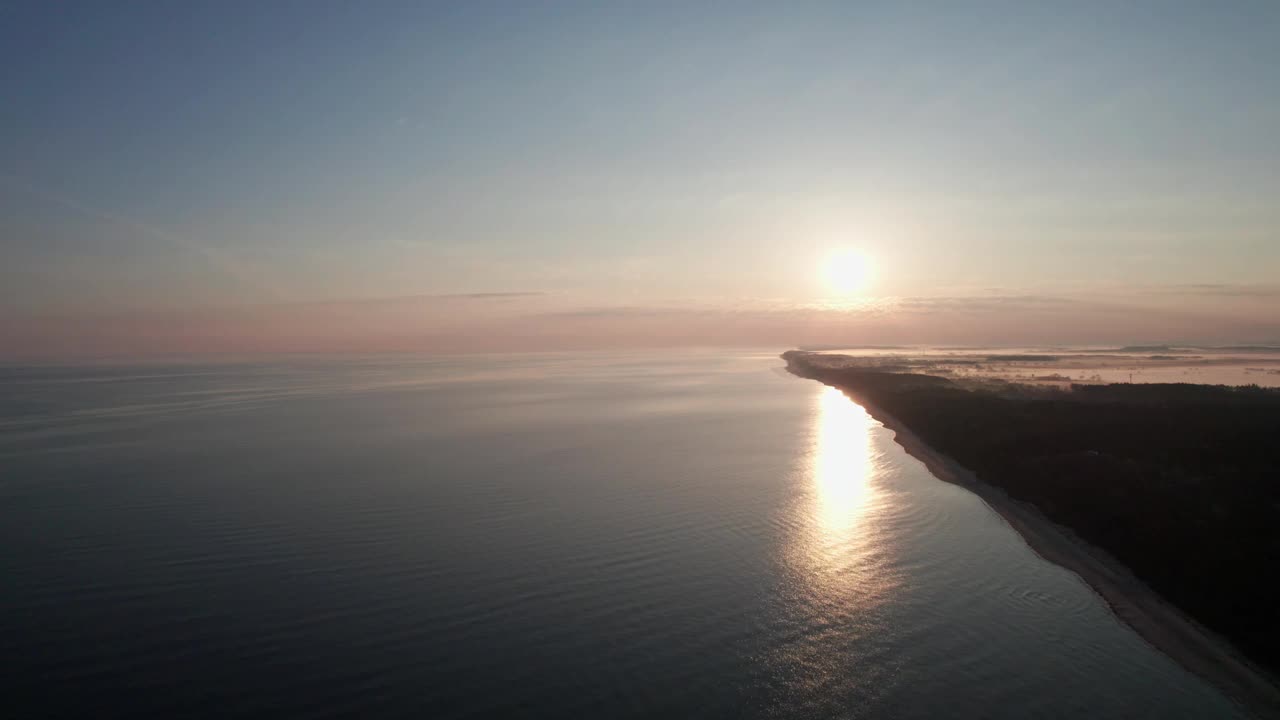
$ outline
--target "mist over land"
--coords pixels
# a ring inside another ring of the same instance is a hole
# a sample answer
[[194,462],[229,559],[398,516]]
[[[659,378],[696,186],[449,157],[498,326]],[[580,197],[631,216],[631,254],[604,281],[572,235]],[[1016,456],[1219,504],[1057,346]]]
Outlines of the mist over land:
[[914,373],[948,378],[968,387],[1011,385],[1056,388],[1069,391],[1074,386],[1101,385],[1116,383],[1178,383],[1214,385],[1280,387],[1280,345],[1236,345],[1206,346],[1161,344],[1114,347],[1033,346],[1029,347],[806,347],[802,350],[821,350],[825,356],[812,360],[827,366]]

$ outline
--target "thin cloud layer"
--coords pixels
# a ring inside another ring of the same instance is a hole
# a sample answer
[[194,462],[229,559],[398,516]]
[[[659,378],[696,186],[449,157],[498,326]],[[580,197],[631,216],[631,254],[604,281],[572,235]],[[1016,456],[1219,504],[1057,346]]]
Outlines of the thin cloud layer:
[[693,300],[683,303],[613,305],[530,291],[452,294],[320,303],[294,303],[205,309],[62,315],[11,315],[0,319],[4,359],[55,357],[73,359],[146,355],[305,352],[502,352],[722,345],[790,346],[818,344],[947,344],[970,345],[1066,344],[1120,344],[1164,342],[1233,343],[1273,343],[1280,340],[1280,318],[1254,294],[1221,292],[1213,304],[1189,302],[1196,291],[1115,295],[1009,295],[876,298],[843,301]]

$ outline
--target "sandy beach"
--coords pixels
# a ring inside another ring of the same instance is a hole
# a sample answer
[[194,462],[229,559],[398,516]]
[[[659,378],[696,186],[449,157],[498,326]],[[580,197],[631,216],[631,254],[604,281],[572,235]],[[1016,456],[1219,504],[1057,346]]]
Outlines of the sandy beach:
[[978,496],[1020,534],[1033,551],[1045,559],[1076,574],[1110,606],[1115,614],[1149,643],[1197,675],[1209,681],[1250,712],[1260,717],[1280,717],[1280,688],[1268,674],[1248,661],[1223,639],[1200,626],[1132,575],[1122,564],[1045,517],[1037,508],[1010,498],[1004,491],[984,482],[954,460],[934,450],[890,414],[845,389],[839,388],[891,431],[908,454],[924,463],[937,479],[962,486]]

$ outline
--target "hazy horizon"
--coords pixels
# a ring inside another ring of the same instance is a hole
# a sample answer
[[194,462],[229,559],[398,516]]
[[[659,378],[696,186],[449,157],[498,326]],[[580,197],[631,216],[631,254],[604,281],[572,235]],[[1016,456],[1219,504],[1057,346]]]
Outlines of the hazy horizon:
[[[506,293],[121,311],[88,311],[8,316],[0,320],[7,341],[0,360],[34,360],[220,354],[425,352],[430,353],[523,352],[724,346],[795,347],[814,345],[859,347],[876,345],[1005,347],[1028,346],[1115,346],[1157,344],[1216,346],[1245,344],[1280,345],[1280,323],[1271,311],[1280,296],[1267,291],[1243,294],[1214,290],[1186,290],[1184,295],[1161,293],[1124,300],[1108,297],[974,295],[959,297],[820,299],[805,303],[763,299],[732,304],[705,300],[645,306],[575,303],[573,298],[541,293]],[[1177,306],[1188,298],[1200,303],[1192,310]]]

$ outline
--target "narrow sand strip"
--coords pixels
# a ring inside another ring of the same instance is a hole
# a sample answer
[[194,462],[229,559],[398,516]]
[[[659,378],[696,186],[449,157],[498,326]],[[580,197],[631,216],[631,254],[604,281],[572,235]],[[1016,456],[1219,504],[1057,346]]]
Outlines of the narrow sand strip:
[[1210,682],[1248,711],[1260,717],[1280,717],[1280,688],[1266,673],[1249,662],[1228,643],[1193,621],[1138,579],[1119,562],[1050,520],[1033,506],[1012,499],[1002,490],[984,482],[952,459],[932,449],[893,416],[842,387],[835,386],[868,411],[876,419],[895,433],[895,439],[909,455],[921,461],[935,477],[971,490],[1008,523],[1039,556],[1080,576],[1111,608],[1116,616],[1133,628],[1146,641],[1196,675]]

